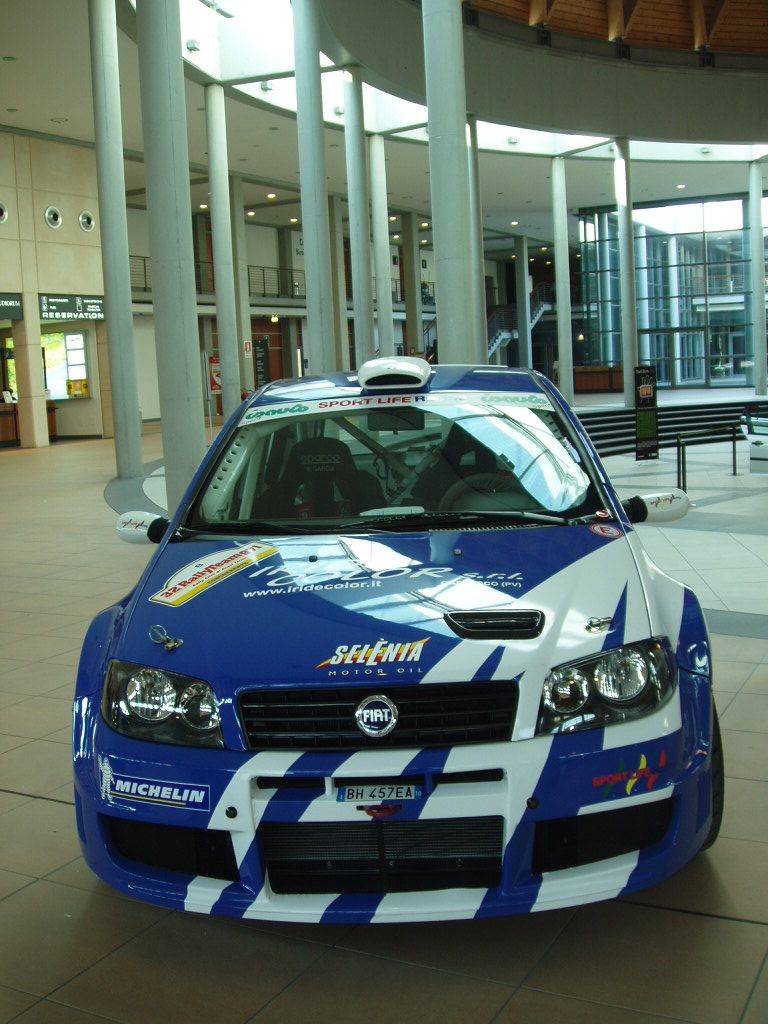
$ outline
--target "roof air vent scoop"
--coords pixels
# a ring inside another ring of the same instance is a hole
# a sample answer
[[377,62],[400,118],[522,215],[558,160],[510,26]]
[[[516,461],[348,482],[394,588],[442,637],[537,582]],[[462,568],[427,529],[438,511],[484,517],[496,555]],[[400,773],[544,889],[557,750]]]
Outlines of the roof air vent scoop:
[[423,388],[428,381],[431,374],[431,367],[425,360],[414,357],[393,357],[376,358],[367,361],[359,368],[357,376],[361,387],[367,390],[392,389],[412,390]]

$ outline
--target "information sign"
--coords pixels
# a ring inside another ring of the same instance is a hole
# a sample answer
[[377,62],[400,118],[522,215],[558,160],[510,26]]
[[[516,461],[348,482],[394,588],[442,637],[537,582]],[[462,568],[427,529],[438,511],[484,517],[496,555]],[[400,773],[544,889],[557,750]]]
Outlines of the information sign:
[[104,320],[104,296],[67,295],[39,294],[39,311],[41,320],[48,321]]
[[657,395],[657,377],[655,367],[637,365],[634,369],[636,426],[635,439],[636,460],[658,459],[659,454]]

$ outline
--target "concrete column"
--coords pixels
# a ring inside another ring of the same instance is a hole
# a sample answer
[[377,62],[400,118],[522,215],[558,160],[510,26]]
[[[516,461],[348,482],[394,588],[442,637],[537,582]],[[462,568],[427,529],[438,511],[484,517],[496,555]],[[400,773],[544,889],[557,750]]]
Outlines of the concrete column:
[[20,442],[22,448],[48,446],[49,440],[42,356],[41,333],[37,290],[31,291],[25,289],[22,293],[24,320],[12,322],[13,351],[15,359],[18,403],[17,408]]
[[369,139],[369,165],[371,185],[372,220],[378,341],[378,353],[382,356],[390,356],[395,354],[394,330],[393,323],[388,207],[384,138],[378,135],[372,135]]
[[569,259],[567,199],[565,169],[565,157],[559,156],[552,159],[552,202],[553,210],[556,305],[559,373],[559,389],[568,402],[572,403],[574,397],[573,376],[572,319]]
[[334,334],[333,292],[331,274],[330,234],[326,180],[326,168],[319,47],[318,12],[315,0],[293,0],[292,7],[293,16],[299,164],[300,172],[302,219],[304,227],[307,328],[303,340],[303,357],[307,373],[330,372],[336,368],[335,352],[342,339]]
[[177,0],[138,0],[136,8],[142,116],[153,279],[153,298],[161,420],[169,513],[174,511],[192,477],[205,450],[205,442],[189,190],[185,100],[181,50],[179,6]]
[[621,325],[624,403],[626,408],[633,408],[635,403],[634,388],[634,368],[638,361],[637,319],[632,209],[632,199],[629,139],[622,137],[615,139],[614,182],[618,219],[619,267],[621,306]]
[[123,154],[120,91],[115,5],[113,0],[89,0],[89,15],[93,104],[106,331],[111,397],[109,416],[104,415],[104,422],[113,424],[117,477],[122,478],[139,477],[143,472],[143,461],[137,375],[135,359]]
[[347,295],[344,250],[344,241],[341,197],[333,195],[328,197],[328,216],[330,235],[329,239],[330,249],[330,265],[332,292],[333,333],[335,340],[335,346],[332,363],[327,368],[328,372],[336,368],[350,370],[349,329],[347,311]]
[[[234,271],[235,309],[240,375],[243,387],[247,390],[252,390],[255,385],[255,374],[253,357],[247,247],[242,186],[242,178],[238,175],[231,175],[229,184],[230,190],[230,205],[231,235]],[[246,353],[246,342],[251,350]]]
[[649,294],[649,282],[647,260],[647,230],[645,225],[638,225],[635,245],[638,330],[638,356],[640,365],[650,364],[650,339],[647,333],[639,333],[643,330],[647,331],[650,327]]
[[419,240],[419,222],[415,213],[401,213],[401,231],[402,239],[401,256],[403,263],[407,341],[407,348],[420,352],[423,348],[423,309],[421,289],[421,258]]
[[468,159],[471,247],[471,257],[473,313],[476,318],[477,328],[475,340],[475,353],[471,360],[481,364],[488,364],[488,331],[485,288],[484,253],[482,203],[479,167],[479,156],[477,136],[477,116],[471,113],[468,117]]
[[345,72],[344,97],[345,146],[346,160],[352,285],[355,332],[355,352],[358,366],[374,355],[371,237],[362,84],[358,71]]
[[515,266],[516,308],[518,328],[518,365],[533,368],[532,345],[532,335],[529,284],[529,262],[527,236],[515,236]]
[[474,355],[477,319],[473,314],[473,304],[466,301],[472,291],[470,206],[464,68],[462,7],[456,0],[422,0],[422,16],[429,132],[429,157],[436,291],[439,361],[445,363],[464,363]]
[[[678,256],[678,239],[676,235],[670,235],[668,240],[666,273],[669,292],[669,323],[672,328],[681,328],[680,301],[680,290]],[[668,358],[669,372],[669,379],[672,386],[677,388],[681,383],[681,342],[682,334],[679,330],[675,330],[667,335],[666,354]]]
[[223,415],[225,420],[241,403],[241,391],[234,272],[229,195],[229,178],[227,152],[227,137],[223,87],[217,84],[206,84],[205,90],[206,120],[210,195],[209,199],[212,233],[218,350],[221,374]]
[[764,230],[762,220],[762,165],[754,160],[749,166],[749,213],[753,339],[754,363],[754,385],[756,395],[766,395],[768,388],[766,361],[766,298],[765,275]]

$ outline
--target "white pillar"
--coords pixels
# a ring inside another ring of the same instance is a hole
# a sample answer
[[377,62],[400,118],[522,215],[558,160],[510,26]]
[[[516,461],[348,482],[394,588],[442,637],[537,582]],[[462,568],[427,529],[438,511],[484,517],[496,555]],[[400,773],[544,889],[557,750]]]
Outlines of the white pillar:
[[330,229],[329,225],[321,77],[319,58],[319,14],[315,0],[292,0],[293,17],[298,141],[302,218],[304,227],[306,296],[307,300],[307,329],[304,335],[302,351],[306,373],[330,372],[336,368],[335,352],[342,339],[334,337],[333,300],[330,261]]
[[439,361],[445,363],[465,363],[474,353],[477,320],[473,315],[473,304],[467,301],[472,289],[469,173],[468,169],[462,9],[457,0],[422,0],[422,14],[429,135],[429,159],[436,290]]
[[233,258],[229,196],[229,179],[226,124],[223,86],[216,84],[206,84],[205,92],[210,196],[209,205],[211,219],[218,349],[221,374],[223,416],[225,420],[241,403],[241,391]]
[[134,350],[132,304],[125,190],[116,17],[114,0],[89,0],[89,13],[93,101],[106,330],[117,476],[121,478],[137,477],[143,475],[143,462],[137,376]]
[[347,290],[344,251],[344,241],[341,199],[338,195],[330,195],[327,203],[329,228],[330,266],[332,294],[332,317],[335,346],[332,365],[328,370],[338,368],[344,370],[350,369],[349,325],[347,311]]
[[518,338],[518,364],[529,368],[533,368],[532,345],[532,335],[529,284],[529,262],[527,236],[515,236],[515,267],[516,307]]
[[359,71],[345,72],[344,98],[345,145],[349,218],[350,250],[355,336],[357,366],[374,355],[371,237],[362,87]]
[[618,219],[619,270],[620,283],[622,351],[624,404],[626,408],[633,408],[635,403],[634,388],[634,368],[638,361],[637,316],[633,235],[631,176],[630,169],[630,148],[628,138],[615,138],[614,182]]
[[479,168],[479,156],[477,134],[477,116],[471,113],[468,117],[468,159],[471,247],[471,258],[473,314],[476,320],[475,351],[472,361],[482,364],[488,364],[488,331],[485,288],[482,201]]
[[205,442],[191,220],[190,212],[185,97],[182,65],[179,4],[177,0],[138,0],[136,11],[143,133],[152,266],[154,319],[162,432],[169,513],[174,511],[192,477],[205,450]]
[[404,211],[401,215],[402,235],[401,256],[403,263],[403,273],[407,336],[408,341],[407,348],[416,351],[421,351],[423,347],[423,308],[421,286],[421,257],[419,239],[419,224],[416,214]]
[[565,157],[557,156],[552,159],[552,199],[553,211],[556,307],[558,347],[559,379],[559,389],[568,402],[572,404],[574,397],[572,339],[572,320],[570,278],[565,165]]
[[384,139],[379,135],[372,135],[369,140],[369,165],[371,186],[373,246],[376,287],[376,303],[379,355],[384,356],[394,355],[395,351],[392,304],[391,272],[386,172]]
[[764,229],[762,221],[762,165],[754,160],[749,166],[749,213],[753,333],[755,394],[766,395],[768,388],[766,361],[766,303]]
[[231,233],[234,273],[236,330],[238,342],[238,353],[242,385],[247,390],[253,390],[255,383],[255,373],[253,356],[247,246],[245,231],[244,204],[242,188],[242,178],[238,175],[232,175],[229,182]]

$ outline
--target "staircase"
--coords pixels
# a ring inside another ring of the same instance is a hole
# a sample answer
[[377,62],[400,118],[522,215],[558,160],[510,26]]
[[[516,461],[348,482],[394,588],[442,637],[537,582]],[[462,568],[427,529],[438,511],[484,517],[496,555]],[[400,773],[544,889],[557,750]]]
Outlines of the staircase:
[[[516,306],[497,306],[488,314],[488,350],[489,360],[501,346],[507,344],[518,337],[518,316]],[[539,284],[533,290],[529,298],[531,330],[547,309],[551,308],[554,302],[554,292],[551,286],[546,284]]]
[[[742,399],[712,403],[697,403],[659,406],[658,411],[659,447],[675,447],[678,435],[697,435],[686,439],[688,444],[703,444],[730,439],[730,428],[740,428],[740,419],[748,410],[754,416],[765,415],[768,408],[763,400]],[[577,414],[600,456],[632,453],[635,449],[635,413],[634,409],[576,410]]]

